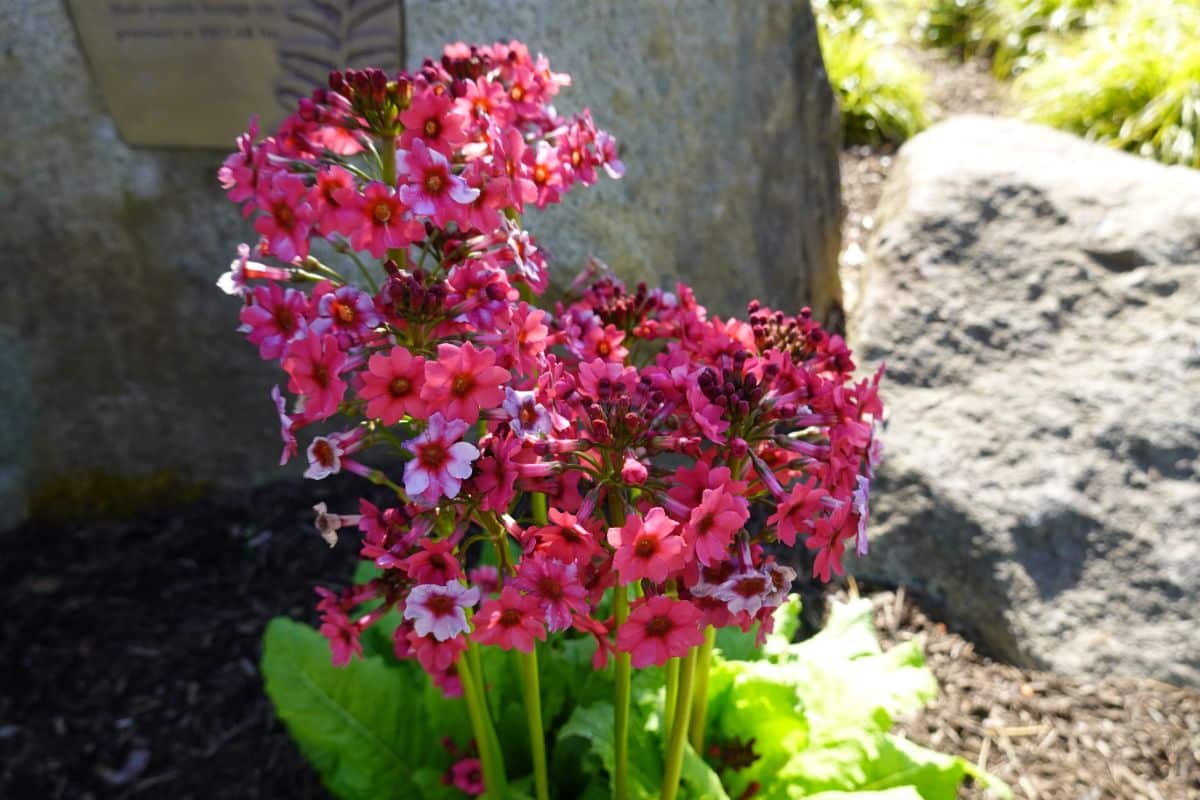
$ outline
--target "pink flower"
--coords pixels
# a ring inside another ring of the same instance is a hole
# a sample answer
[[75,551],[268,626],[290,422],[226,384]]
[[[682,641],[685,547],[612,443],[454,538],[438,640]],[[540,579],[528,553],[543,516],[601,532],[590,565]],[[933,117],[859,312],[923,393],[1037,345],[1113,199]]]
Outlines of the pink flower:
[[538,141],[530,171],[530,175],[537,190],[536,205],[540,209],[560,201],[563,185],[562,166],[555,148],[546,141]]
[[469,341],[460,346],[446,343],[438,345],[438,361],[426,363],[425,384],[420,397],[433,408],[437,408],[448,417],[472,424],[478,419],[481,408],[493,408],[500,405],[505,395],[501,387],[511,379],[510,373],[501,367],[495,366],[496,356],[490,349],[478,350]]
[[646,577],[655,583],[663,583],[670,573],[682,569],[685,563],[684,542],[680,536],[674,534],[678,524],[670,519],[662,508],[654,507],[648,512],[644,520],[636,515],[630,515],[622,528],[611,527],[608,531],[608,543],[617,549],[613,559],[613,565],[620,575],[623,585]]
[[318,305],[318,316],[309,326],[317,334],[331,333],[337,336],[339,345],[345,348],[362,342],[381,321],[370,295],[354,286],[346,285],[321,296]]
[[483,780],[483,776],[480,758],[465,758],[457,761],[452,766],[450,772],[450,783],[460,791],[469,796],[480,796],[487,790]]
[[555,632],[571,627],[572,613],[587,614],[586,591],[578,580],[576,566],[536,554],[522,559],[518,571],[515,586],[534,598],[545,615],[550,631]]
[[788,546],[794,546],[797,532],[812,530],[813,520],[817,512],[821,507],[821,500],[828,495],[823,489],[816,488],[816,478],[811,478],[806,482],[797,482],[792,488],[789,495],[779,502],[776,512],[768,518],[767,524],[776,526],[776,533],[779,541]]
[[370,417],[379,419],[386,425],[397,424],[406,414],[421,420],[429,415],[429,407],[419,396],[425,380],[425,358],[414,356],[403,346],[395,346],[387,353],[373,354],[368,361],[367,370],[362,373],[362,385],[358,395],[367,401],[366,415]]
[[628,350],[621,344],[626,334],[610,324],[605,326],[596,325],[588,329],[582,339],[582,357],[586,362],[597,358],[622,364],[628,355]]
[[310,195],[312,205],[322,233],[329,234],[337,231],[339,227],[337,216],[341,208],[341,202],[337,197],[344,191],[353,192],[355,184],[353,175],[347,170],[339,166],[333,165],[320,168],[316,176],[316,183]]
[[648,479],[648,470],[645,464],[632,455],[626,455],[622,464],[621,475],[622,481],[627,484],[633,486],[640,486]]
[[277,413],[280,425],[280,434],[284,445],[280,459],[280,466],[287,464],[290,459],[297,454],[298,444],[294,430],[295,420],[286,412],[286,399],[277,385],[272,388],[271,394]]
[[[405,634],[409,646],[423,668],[437,681],[437,676],[452,671],[460,655],[468,649],[468,639],[464,636],[456,636],[443,641],[433,636],[422,636],[414,630],[408,630]],[[406,622],[404,626],[397,628],[398,632],[411,623]]]
[[455,580],[444,584],[419,584],[411,590],[405,602],[404,618],[413,622],[415,632],[420,636],[433,636],[437,641],[444,642],[470,630],[465,611],[480,601],[478,588],[468,588]]
[[462,574],[461,566],[453,552],[457,543],[449,538],[436,541],[426,539],[421,542],[419,550],[402,562],[402,566],[411,579],[421,584],[443,584],[458,580]]
[[721,489],[705,489],[701,504],[692,511],[684,530],[684,537],[694,544],[697,558],[705,566],[727,559],[729,545],[734,535],[749,518],[748,504],[745,498]]
[[521,595],[515,587],[508,585],[502,591],[499,598],[485,601],[475,619],[476,628],[472,636],[473,641],[486,645],[495,645],[505,650],[516,649],[525,653],[532,652],[535,646],[535,639],[544,641],[547,635],[538,599],[530,595]]
[[532,529],[531,533],[536,537],[536,550],[550,558],[569,564],[586,563],[601,551],[593,534],[583,527],[574,515],[550,507],[548,515],[552,524]]
[[347,356],[338,348],[336,337],[329,335],[310,335],[289,344],[282,368],[290,375],[289,390],[305,397],[305,415],[314,420],[326,419],[334,414],[345,394],[347,385],[338,375],[349,367]]
[[414,94],[410,107],[400,114],[400,120],[405,127],[399,142],[401,148],[409,150],[418,139],[431,149],[448,157],[467,140],[468,119],[456,110],[454,101],[445,93],[437,93],[428,89]]
[[349,608],[340,596],[322,587],[316,587],[316,592],[321,598],[316,608],[321,613],[321,625],[319,631],[330,643],[333,666],[346,666],[354,655],[362,656],[363,652],[360,642],[361,629],[349,616]]
[[259,206],[268,213],[255,221],[255,230],[267,238],[271,251],[281,260],[287,262],[307,256],[309,251],[308,238],[315,215],[307,199],[307,188],[304,179],[286,172],[280,172],[275,175],[269,188],[259,194]]
[[669,658],[684,656],[690,648],[703,644],[704,638],[700,625],[703,615],[690,601],[674,600],[665,596],[657,596],[649,599],[637,606],[617,631],[617,651],[630,653],[632,667],[640,669],[651,665],[664,666]]
[[247,334],[247,339],[259,348],[260,357],[267,361],[282,358],[288,344],[303,335],[307,329],[308,298],[302,292],[273,283],[255,287],[248,294],[249,304],[243,307],[240,313],[240,331]]
[[341,207],[337,212],[336,221],[340,232],[350,237],[351,246],[357,250],[366,250],[378,259],[384,257],[387,250],[405,248],[424,237],[424,228],[420,223],[406,215],[406,208],[392,188],[383,182],[372,181],[360,195],[353,187],[336,191],[334,196]]
[[217,282],[217,286],[228,295],[243,296],[248,292],[246,281],[251,279],[282,280],[290,280],[293,272],[289,269],[271,266],[249,260],[251,252],[249,245],[243,243],[238,246],[238,257],[231,262],[229,271],[221,275]]
[[461,220],[465,213],[464,205],[472,203],[478,196],[479,190],[470,187],[462,177],[454,175],[445,156],[435,150],[428,149],[422,140],[417,139],[412,142],[412,149],[405,154],[398,165],[398,170],[404,182],[400,189],[400,198],[417,214],[428,216],[440,227],[444,227],[451,221]]
[[462,481],[471,476],[471,463],[479,457],[479,450],[472,444],[459,440],[469,427],[467,422],[460,420],[447,420],[438,411],[430,417],[426,430],[404,445],[414,456],[405,466],[404,479],[405,490],[414,500],[419,499],[429,505],[433,505],[443,496],[452,499],[458,495]]

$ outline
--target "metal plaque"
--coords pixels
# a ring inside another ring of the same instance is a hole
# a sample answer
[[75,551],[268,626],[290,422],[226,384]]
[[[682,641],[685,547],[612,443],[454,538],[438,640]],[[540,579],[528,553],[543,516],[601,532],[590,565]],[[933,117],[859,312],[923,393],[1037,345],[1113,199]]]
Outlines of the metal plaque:
[[70,11],[96,82],[124,140],[133,145],[230,148],[253,114],[266,126],[272,126],[294,109],[296,99],[325,84],[329,70],[373,66],[395,71],[403,61],[402,0],[68,0]]

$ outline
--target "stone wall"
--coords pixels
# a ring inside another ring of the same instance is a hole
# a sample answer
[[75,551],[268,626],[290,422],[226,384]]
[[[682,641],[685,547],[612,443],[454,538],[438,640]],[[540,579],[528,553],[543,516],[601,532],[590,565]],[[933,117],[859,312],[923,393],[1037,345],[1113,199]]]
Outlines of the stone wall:
[[[88,495],[71,491],[91,475],[123,476],[164,486],[209,482],[239,484],[275,474],[276,424],[267,393],[277,377],[235,333],[237,306],[211,285],[251,228],[222,197],[213,177],[221,152],[132,148],[123,143],[89,72],[63,3],[45,0],[13,0],[0,7],[5,92],[0,237],[9,277],[0,298],[0,530],[23,520],[35,495],[45,512]],[[626,180],[584,193],[534,226],[566,272],[593,252],[625,275],[662,283],[684,278],[716,312],[733,313],[752,295],[790,310],[806,302],[834,310],[840,299],[835,270],[839,218],[836,109],[822,66],[807,2],[744,4],[733,0],[697,2],[424,2],[407,3],[408,53],[436,53],[445,40],[520,36],[578,79],[564,98],[564,111],[586,103],[623,142]]]

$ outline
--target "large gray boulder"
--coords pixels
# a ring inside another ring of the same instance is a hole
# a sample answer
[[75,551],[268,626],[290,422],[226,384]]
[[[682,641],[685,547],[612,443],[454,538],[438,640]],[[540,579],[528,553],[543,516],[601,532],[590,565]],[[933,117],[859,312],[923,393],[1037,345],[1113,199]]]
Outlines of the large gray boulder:
[[841,215],[839,178],[840,117],[826,77],[809,0],[747,3],[736,0],[528,0],[407,0],[405,14],[408,66],[415,69],[425,57],[439,57],[444,43],[520,40],[549,57],[555,69],[572,74],[576,83],[558,95],[562,114],[590,106],[598,124],[617,136],[628,172],[622,181],[603,181],[530,221],[530,226],[561,264],[579,267],[590,253],[599,256],[625,278],[672,285],[678,279],[695,285],[700,302],[722,314],[742,313],[752,297],[789,311],[810,303],[824,318],[841,321],[841,289],[837,275]]
[[[0,314],[0,531],[26,518],[33,498],[40,512],[86,512],[93,503],[117,510],[168,488],[249,482],[276,474],[277,422],[266,392],[279,378],[235,332],[238,305],[212,287],[239,243],[255,235],[215,184],[222,152],[135,148],[123,142],[90,73],[62,1],[12,0],[0,5],[5,85],[0,165],[0,247],[7,269]],[[564,111],[590,104],[599,120],[622,139],[628,177],[584,193],[536,224],[563,271],[573,274],[593,252],[627,276],[667,285],[680,278],[694,283],[702,300],[718,313],[735,313],[753,295],[790,310],[807,302],[824,311],[839,311],[840,292],[834,272],[838,247],[838,121],[807,3],[667,2],[409,2],[407,6],[408,53],[437,55],[445,41],[520,36],[576,76],[578,86],[564,95]]]
[[903,147],[885,189],[853,334],[862,361],[887,361],[888,453],[873,497],[873,549],[861,571],[920,588],[945,601],[950,618],[974,627],[993,651],[1020,664],[1090,675],[1129,673],[1200,686],[1200,480],[1200,172],[1155,164],[1043,128],[982,117],[961,117],[930,129]]

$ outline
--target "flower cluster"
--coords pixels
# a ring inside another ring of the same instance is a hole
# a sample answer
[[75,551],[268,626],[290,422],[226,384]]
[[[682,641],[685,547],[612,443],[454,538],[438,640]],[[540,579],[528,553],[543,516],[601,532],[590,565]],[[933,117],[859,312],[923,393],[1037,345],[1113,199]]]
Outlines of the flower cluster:
[[280,363],[287,387],[273,390],[286,462],[304,452],[310,479],[349,471],[389,489],[391,500],[338,513],[318,507],[317,528],[331,546],[347,528],[361,532],[361,555],[380,569],[378,578],[340,592],[319,590],[323,630],[338,664],[361,652],[360,634],[392,608],[401,613],[393,644],[398,657],[416,659],[447,694],[463,693],[462,654],[476,644],[528,652],[552,633],[595,639],[595,668],[624,653],[635,668],[664,664],[704,642],[706,628],[769,626],[796,575],[776,556],[792,546],[814,550],[816,575],[840,574],[843,550],[865,552],[870,480],[878,457],[879,375],[855,382],[852,355],[842,339],[823,330],[807,309],[794,316],[752,304],[745,320],[710,316],[688,288],[631,290],[594,263],[550,308],[533,305],[549,284],[545,253],[520,223],[524,209],[555,204],[569,190],[624,171],[612,136],[596,128],[588,112],[560,118],[550,103],[569,79],[516,43],[452,47],[411,76],[370,70],[336,74],[271,136],[260,140],[253,126],[220,170],[220,181],[262,236],[254,247],[243,246],[219,286],[242,299],[241,329],[263,358]]

